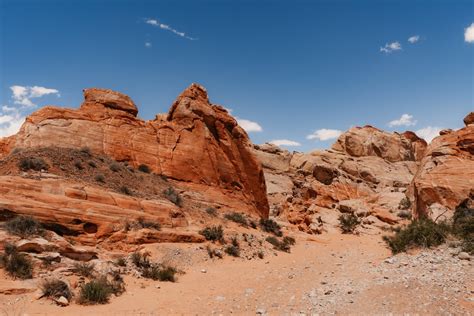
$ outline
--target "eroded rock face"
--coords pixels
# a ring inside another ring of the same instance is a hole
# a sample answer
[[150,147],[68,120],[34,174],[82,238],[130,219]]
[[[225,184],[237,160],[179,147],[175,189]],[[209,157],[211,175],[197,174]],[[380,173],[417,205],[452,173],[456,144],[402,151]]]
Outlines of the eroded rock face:
[[78,110],[53,107],[45,107],[29,116],[17,135],[0,141],[0,158],[7,155],[15,148],[57,147],[74,148],[88,147],[93,152],[107,155],[118,161],[125,161],[135,167],[145,163],[152,171],[178,181],[183,181],[200,185],[220,188],[223,196],[228,191],[245,203],[239,211],[267,218],[269,211],[263,172],[259,162],[254,157],[249,139],[245,132],[223,107],[210,104],[206,90],[197,84],[192,84],[174,102],[167,116],[159,115],[153,121],[144,121],[136,117],[138,110],[132,100],[124,94],[104,89],[84,89],[85,101]]
[[366,225],[381,228],[398,223],[401,219],[399,216],[401,200],[405,198],[405,192],[417,170],[418,161],[425,151],[426,143],[413,132],[397,133],[387,133],[372,127],[353,128],[341,136],[330,150],[318,150],[308,153],[289,152],[268,144],[255,146],[255,154],[261,161],[264,168],[271,213],[289,221],[303,231],[314,233],[338,230],[338,216],[343,213],[353,213],[360,217]]
[[376,156],[387,160],[391,162],[406,161],[415,161],[421,159],[427,144],[424,140],[418,137],[412,132],[406,132],[402,134],[385,132],[371,126],[355,127],[342,134],[337,141],[332,147],[333,150],[344,152],[353,157]]
[[[474,125],[469,123],[469,117],[472,113],[464,119],[467,126],[461,129],[444,134],[434,139],[428,147],[425,155],[421,162],[421,166],[416,174],[410,187],[410,193],[415,203],[415,214],[418,216],[425,216],[436,217],[442,215],[448,218],[452,216],[455,207],[465,200],[474,197]],[[444,207],[446,209],[442,212],[438,211]]]

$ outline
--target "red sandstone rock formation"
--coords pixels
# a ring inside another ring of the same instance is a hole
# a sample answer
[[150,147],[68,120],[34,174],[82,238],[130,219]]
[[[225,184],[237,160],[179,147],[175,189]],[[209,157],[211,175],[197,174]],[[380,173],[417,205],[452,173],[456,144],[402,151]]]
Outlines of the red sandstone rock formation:
[[472,124],[474,117],[473,111],[463,119],[467,127],[448,133],[444,133],[440,136],[435,138],[428,147],[419,169],[414,178],[410,188],[411,195],[415,202],[415,214],[418,216],[428,216],[435,218],[443,213],[448,218],[453,215],[454,208],[466,199],[474,197],[474,125]]

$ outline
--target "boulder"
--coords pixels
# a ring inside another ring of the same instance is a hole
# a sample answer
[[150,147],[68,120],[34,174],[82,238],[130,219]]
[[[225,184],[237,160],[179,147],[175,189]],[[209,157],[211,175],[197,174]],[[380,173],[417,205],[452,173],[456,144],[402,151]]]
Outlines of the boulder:
[[466,126],[474,124],[474,112],[471,112],[467,115],[466,116],[463,121]]

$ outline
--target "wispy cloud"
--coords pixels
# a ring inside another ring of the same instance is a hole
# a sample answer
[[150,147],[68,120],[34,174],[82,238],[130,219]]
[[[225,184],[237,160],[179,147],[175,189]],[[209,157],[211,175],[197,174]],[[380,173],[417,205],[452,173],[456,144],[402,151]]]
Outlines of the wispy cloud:
[[384,47],[380,47],[380,52],[389,53],[390,53],[394,51],[402,50],[402,48],[401,44],[398,41],[394,42],[385,44],[385,46]]
[[247,132],[259,132],[263,131],[263,129],[259,123],[245,119],[236,118],[239,125]]
[[425,127],[414,132],[418,135],[418,136],[424,139],[429,143],[436,137],[439,136],[439,132],[445,128],[438,127],[429,126]]
[[316,139],[322,141],[339,138],[338,137],[342,134],[342,131],[334,129],[321,129],[317,130],[313,133],[307,136],[306,138],[311,140],[312,139]]
[[164,30],[169,31],[181,37],[185,38],[189,40],[199,40],[196,38],[194,38],[187,35],[186,33],[178,31],[169,25],[161,23],[159,20],[150,18],[145,20],[145,23],[159,28]]
[[145,42],[144,46],[147,48],[148,48],[152,47],[152,43],[150,42]]
[[279,146],[284,146],[293,147],[300,146],[302,145],[298,142],[286,139],[279,139],[277,140],[273,140],[268,143],[270,143]]
[[9,136],[13,135],[18,132],[18,131],[25,120],[25,116],[21,113],[19,109],[12,107],[7,106],[3,106],[0,110],[0,138]]
[[420,36],[419,35],[416,35],[412,36],[408,38],[408,42],[411,42],[409,43],[414,44],[420,40]]
[[465,29],[464,36],[465,42],[470,43],[474,43],[474,21],[471,25],[466,28]]
[[28,86],[23,86],[15,85],[10,87],[12,94],[12,98],[15,104],[16,104],[28,107],[34,107],[37,105],[30,99],[39,98],[51,94],[57,95],[59,97],[60,95],[58,90],[54,89],[37,86],[30,87]]
[[418,120],[414,120],[413,115],[407,114],[402,114],[402,116],[398,119],[393,120],[388,123],[388,124],[390,127],[399,126],[411,126],[416,125],[417,121]]

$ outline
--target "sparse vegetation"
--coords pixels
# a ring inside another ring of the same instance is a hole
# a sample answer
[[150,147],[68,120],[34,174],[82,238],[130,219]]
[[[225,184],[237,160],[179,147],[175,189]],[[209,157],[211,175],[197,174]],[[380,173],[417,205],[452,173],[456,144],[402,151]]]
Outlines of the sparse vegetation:
[[399,205],[399,209],[404,210],[406,210],[410,208],[411,206],[411,202],[409,198],[407,197],[405,197],[401,199]]
[[74,163],[74,167],[75,165],[76,169],[81,170],[85,169],[84,168],[81,161],[80,160],[76,160]]
[[86,277],[92,277],[95,272],[95,265],[91,263],[82,262],[78,262],[73,265],[72,271],[78,275]]
[[56,279],[51,279],[49,280],[45,280],[41,285],[41,290],[44,297],[46,297],[56,299],[60,298],[62,296],[69,300],[72,298],[72,293],[68,285],[63,281]]
[[236,236],[233,236],[231,240],[231,245],[230,245],[225,248],[225,252],[230,255],[235,257],[239,257],[240,255],[240,245],[238,240]]
[[7,243],[4,245],[5,251],[0,257],[0,265],[6,270],[8,274],[15,278],[26,279],[31,279],[33,275],[33,268],[31,260],[23,254],[19,253],[14,245]]
[[246,216],[243,214],[236,212],[232,212],[224,215],[224,219],[225,218],[232,221],[237,223],[245,227],[249,226],[248,225],[248,222]]
[[151,173],[151,170],[148,165],[144,164],[142,164],[138,166],[138,170],[144,173],[148,173],[147,174]]
[[17,216],[10,220],[5,223],[5,227],[8,233],[19,236],[24,238],[30,237],[36,235],[42,235],[44,231],[40,223],[34,218],[30,216]]
[[109,169],[114,172],[117,172],[121,170],[121,168],[120,164],[116,163],[118,162],[113,162],[109,165]]
[[95,181],[103,183],[105,183],[105,176],[101,174],[99,174],[95,176]]
[[281,241],[277,238],[273,236],[270,236],[266,238],[266,241],[273,245],[276,250],[287,252],[290,252],[291,248],[290,240],[286,239],[284,239]]
[[338,219],[340,223],[340,227],[343,233],[353,233],[355,229],[359,226],[361,222],[359,218],[354,214],[350,213],[352,214],[341,214],[338,218]]
[[133,196],[133,193],[131,189],[126,186],[121,186],[120,188],[120,192],[123,194],[131,196],[132,194]]
[[116,259],[115,263],[116,265],[121,267],[125,267],[127,266],[127,262],[125,258],[124,257],[120,257]]
[[124,231],[144,229],[143,228],[158,230],[161,230],[161,226],[160,223],[144,219],[143,217],[139,217],[137,220],[132,222],[126,221],[124,225]]
[[430,219],[426,218],[415,220],[405,227],[396,232],[394,236],[384,236],[383,238],[394,254],[397,253],[402,252],[414,247],[427,247],[438,246],[444,242],[450,231],[449,225],[444,222],[436,223]]
[[286,235],[283,239],[283,242],[289,245],[295,245],[296,241],[293,237],[287,236]]
[[151,264],[150,268],[145,268],[142,272],[142,276],[149,279],[170,282],[174,282],[176,281],[175,276],[177,272],[177,269],[171,266],[156,264]]
[[218,226],[206,227],[198,233],[200,234],[206,238],[206,240],[209,240],[214,242],[217,241],[223,241],[224,232],[222,226]]
[[208,254],[210,258],[217,257],[221,259],[223,258],[222,252],[220,250],[211,248],[209,245],[206,248]]
[[79,297],[79,303],[85,305],[100,304],[104,304],[108,302],[109,298],[112,293],[112,290],[105,276],[97,279],[91,280],[90,282],[86,283],[81,287]]
[[217,217],[218,216],[217,211],[216,209],[212,207],[207,207],[209,208],[205,208],[207,209],[205,210],[207,214],[213,217]]
[[93,168],[97,168],[97,167],[96,163],[92,160],[89,160],[88,163],[89,166]]
[[88,156],[91,156],[91,151],[89,147],[82,147],[80,150],[81,153]]
[[268,232],[273,234],[276,236],[280,237],[283,235],[280,225],[273,220],[271,219],[262,219],[264,218],[260,219],[260,225],[263,231]]
[[183,202],[181,197],[178,192],[177,193],[173,187],[169,187],[163,192],[166,198],[173,203],[178,206],[181,207]]
[[458,237],[462,240],[462,249],[474,256],[474,209],[467,206],[467,200],[458,206],[455,211],[453,218],[452,230],[454,235]]
[[18,167],[23,171],[33,170],[36,171],[47,170],[50,168],[49,167],[45,161],[41,158],[36,158],[28,157],[26,158],[22,158],[19,163]]

